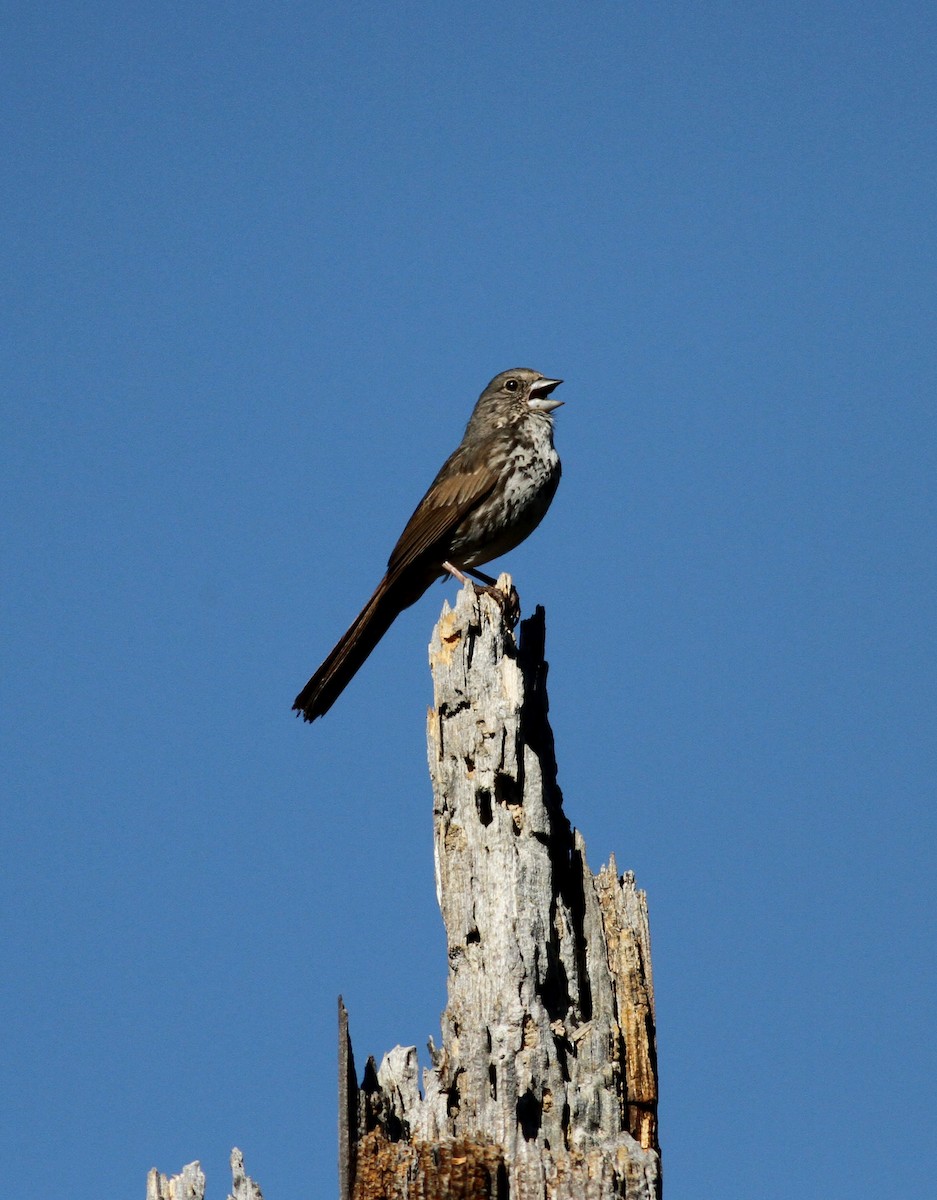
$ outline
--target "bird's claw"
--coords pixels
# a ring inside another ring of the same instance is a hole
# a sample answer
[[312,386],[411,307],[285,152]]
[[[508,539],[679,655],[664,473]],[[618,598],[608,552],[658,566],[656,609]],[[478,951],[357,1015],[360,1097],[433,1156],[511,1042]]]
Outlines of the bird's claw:
[[518,590],[512,585],[506,591],[495,584],[483,586],[474,585],[476,595],[483,594],[489,596],[497,603],[501,610],[503,618],[512,630],[519,620],[521,611]]

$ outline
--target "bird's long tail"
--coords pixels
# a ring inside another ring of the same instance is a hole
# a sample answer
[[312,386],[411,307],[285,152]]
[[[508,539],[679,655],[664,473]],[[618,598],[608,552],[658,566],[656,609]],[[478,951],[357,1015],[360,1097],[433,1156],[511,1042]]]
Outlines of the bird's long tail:
[[391,579],[386,575],[362,611],[295,699],[293,709],[302,713],[304,721],[311,722],[327,712],[363,664],[398,615],[420,597],[432,581],[433,575],[416,585],[414,580]]

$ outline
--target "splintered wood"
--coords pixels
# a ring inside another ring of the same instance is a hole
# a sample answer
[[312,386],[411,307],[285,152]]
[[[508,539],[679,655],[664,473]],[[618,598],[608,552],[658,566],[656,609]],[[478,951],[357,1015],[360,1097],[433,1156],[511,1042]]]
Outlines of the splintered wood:
[[[147,1178],[146,1200],[204,1200],[206,1179],[198,1161],[185,1165],[180,1174],[169,1177],[163,1175],[155,1168],[150,1171]],[[237,1147],[231,1151],[230,1162],[232,1174],[232,1191],[227,1200],[263,1200],[262,1192],[254,1180],[246,1174],[242,1152]]]
[[[377,1066],[370,1060],[358,1086],[343,1007],[340,1036],[340,1177],[342,1200],[435,1200],[496,1198],[500,1200],[658,1200],[660,1193],[654,1004],[646,901],[629,873],[619,876],[613,859],[595,877],[587,866],[583,841],[563,812],[547,710],[543,612],[522,623],[519,645],[510,626],[512,606],[466,586],[454,610],[444,609],[430,648],[435,700],[428,719],[429,764],[434,794],[434,840],[437,893],[448,941],[448,997],[439,1049],[430,1044],[431,1063],[419,1087],[416,1049],[396,1047]],[[510,579],[502,575],[498,589],[511,593]]]

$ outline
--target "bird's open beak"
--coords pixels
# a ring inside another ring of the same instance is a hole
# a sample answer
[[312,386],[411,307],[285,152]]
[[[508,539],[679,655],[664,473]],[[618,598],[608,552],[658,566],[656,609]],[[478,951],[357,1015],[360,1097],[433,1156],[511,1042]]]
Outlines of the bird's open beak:
[[528,399],[528,407],[535,411],[547,413],[562,405],[563,401],[549,398],[551,392],[563,382],[562,380],[545,378],[537,381],[531,386]]

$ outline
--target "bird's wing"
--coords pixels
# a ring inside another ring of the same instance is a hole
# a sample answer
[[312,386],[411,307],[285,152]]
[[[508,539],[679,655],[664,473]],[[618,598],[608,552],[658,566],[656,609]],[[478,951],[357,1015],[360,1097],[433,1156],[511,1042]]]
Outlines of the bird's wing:
[[448,547],[452,534],[459,523],[468,513],[490,495],[498,480],[498,473],[488,464],[475,462],[461,470],[454,469],[455,465],[451,459],[441,471],[409,520],[390,557],[388,564],[388,578],[395,577],[422,556],[439,552],[440,564],[448,555]]

